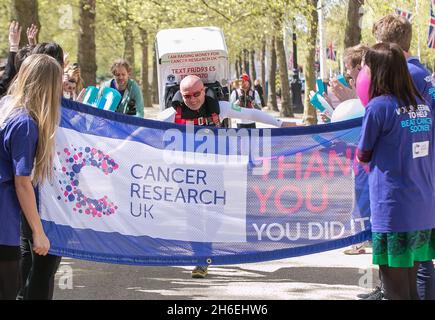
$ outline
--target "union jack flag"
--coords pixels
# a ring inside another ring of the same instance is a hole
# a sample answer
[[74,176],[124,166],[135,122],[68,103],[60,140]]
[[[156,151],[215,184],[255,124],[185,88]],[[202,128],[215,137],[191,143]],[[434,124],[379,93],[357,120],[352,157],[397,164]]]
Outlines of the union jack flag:
[[431,13],[430,21],[429,26],[428,40],[427,43],[429,48],[435,49],[435,0],[432,0],[431,3],[430,13]]
[[326,49],[327,58],[331,60],[336,61],[337,50],[336,52],[333,42],[331,42]]
[[410,21],[412,20],[413,16],[412,12],[398,8],[396,8],[395,11],[397,15],[404,17]]

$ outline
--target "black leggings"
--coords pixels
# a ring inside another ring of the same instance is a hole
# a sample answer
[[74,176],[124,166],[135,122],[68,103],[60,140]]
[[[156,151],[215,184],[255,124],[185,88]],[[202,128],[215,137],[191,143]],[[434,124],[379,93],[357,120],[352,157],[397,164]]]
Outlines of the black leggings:
[[247,124],[243,123],[239,123],[237,124],[237,128],[256,128],[256,124],[255,122],[253,123],[249,123]]
[[19,285],[19,260],[5,261],[0,260],[0,300],[15,300],[18,291]]
[[384,266],[379,266],[381,278],[383,283],[384,295],[387,300],[419,300],[416,281],[419,262],[415,262],[414,267],[410,268],[399,268]]
[[18,296],[18,299],[31,300],[50,300],[53,298],[54,284],[54,278],[61,261],[61,257],[48,254],[45,256],[37,255],[32,249],[32,245],[31,241],[25,238],[21,238],[21,252],[22,256],[21,263],[21,274],[23,281],[23,285]]

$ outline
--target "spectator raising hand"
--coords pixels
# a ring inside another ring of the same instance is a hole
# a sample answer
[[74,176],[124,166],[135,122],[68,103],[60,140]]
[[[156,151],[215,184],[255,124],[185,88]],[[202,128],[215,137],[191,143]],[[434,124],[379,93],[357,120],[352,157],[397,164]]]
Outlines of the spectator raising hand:
[[64,52],[64,71],[66,71],[69,66],[70,62],[69,61],[69,54],[68,52]]
[[9,28],[9,43],[10,51],[13,52],[18,52],[19,45],[21,32],[22,28],[21,27],[17,21],[12,21]]
[[351,99],[356,99],[357,97],[355,87],[355,82],[353,79],[349,80],[349,86],[351,87],[346,87],[335,78],[332,78],[330,82],[331,91],[337,98],[341,102]]
[[27,34],[28,44],[31,45],[36,45],[37,43],[37,35],[39,30],[37,26],[33,24],[32,23],[31,27],[27,28]]

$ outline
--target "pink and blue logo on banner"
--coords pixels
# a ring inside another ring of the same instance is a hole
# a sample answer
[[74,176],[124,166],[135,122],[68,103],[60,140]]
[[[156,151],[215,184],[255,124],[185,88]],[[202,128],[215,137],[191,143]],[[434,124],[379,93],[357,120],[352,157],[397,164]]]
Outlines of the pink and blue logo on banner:
[[106,215],[110,215],[115,213],[117,206],[110,201],[106,195],[100,199],[93,199],[84,195],[80,187],[80,173],[84,167],[89,166],[100,169],[106,175],[113,173],[118,167],[114,160],[100,150],[89,147],[76,147],[72,146],[69,148],[64,148],[62,152],[57,152],[57,155],[62,162],[62,169],[63,174],[58,181],[61,186],[62,195],[58,195],[58,200],[64,199],[65,204],[69,202],[73,205],[72,210],[80,214],[92,215],[94,217],[101,217]]

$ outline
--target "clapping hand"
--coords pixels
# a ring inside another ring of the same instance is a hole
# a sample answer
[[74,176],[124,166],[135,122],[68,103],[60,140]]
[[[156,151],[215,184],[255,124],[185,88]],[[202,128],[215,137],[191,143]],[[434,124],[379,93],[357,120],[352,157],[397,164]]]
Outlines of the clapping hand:
[[325,113],[321,113],[319,114],[321,119],[323,123],[329,123],[331,120]]
[[354,85],[354,80],[350,80],[350,88],[345,86],[336,79],[335,78],[330,81],[331,90],[333,93],[338,99],[341,102],[351,99],[353,99],[357,98],[357,97]]
[[[331,120],[324,112],[320,112],[319,114],[321,119],[323,123],[329,123]],[[325,91],[323,94],[323,97],[330,106],[333,107],[332,101]]]

